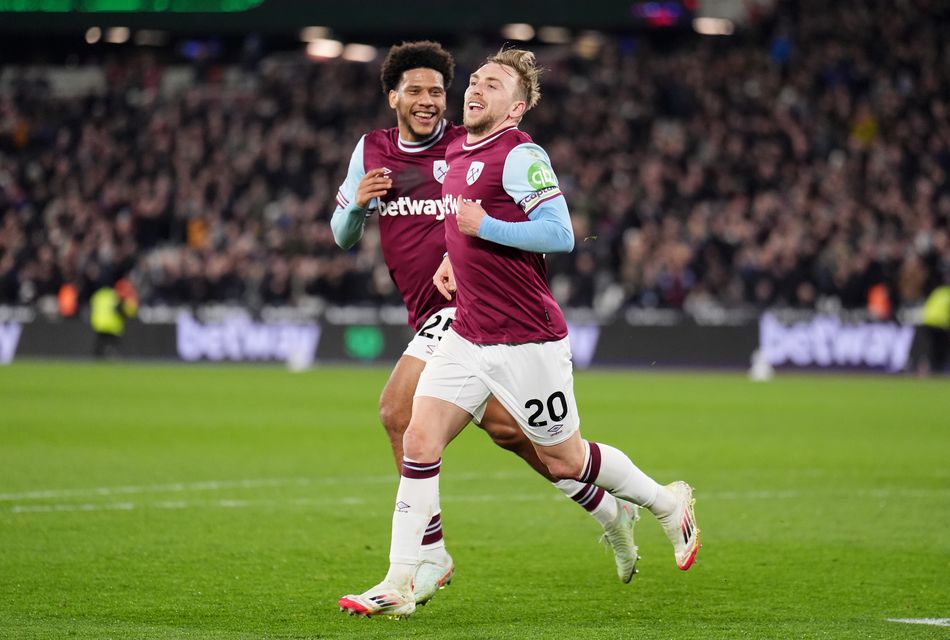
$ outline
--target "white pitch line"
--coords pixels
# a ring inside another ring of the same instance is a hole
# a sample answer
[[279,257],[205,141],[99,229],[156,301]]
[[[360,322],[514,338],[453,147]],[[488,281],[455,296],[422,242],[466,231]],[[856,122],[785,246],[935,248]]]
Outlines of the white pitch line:
[[743,491],[697,492],[697,497],[708,499],[709,498],[725,500],[773,499],[792,499],[802,497],[803,492],[795,490],[769,491],[760,490],[762,491]]
[[[132,510],[146,508],[169,510],[220,508],[236,509],[258,507],[271,507],[287,504],[302,506],[357,506],[366,504],[369,500],[359,497],[343,497],[329,499],[301,498],[284,501],[272,500],[241,500],[189,501],[161,501],[149,503],[98,503],[39,505],[15,505],[8,511],[15,514],[30,513],[48,513]],[[505,495],[450,496],[443,499],[454,502],[524,502],[562,499],[561,494],[552,494],[547,498],[533,494],[503,494]]]
[[[20,500],[141,494],[148,493],[170,493],[210,491],[229,489],[250,489],[289,486],[392,483],[395,487],[398,483],[398,476],[394,473],[387,475],[362,475],[314,478],[299,477],[294,478],[251,479],[230,481],[224,480],[216,480],[185,483],[176,483],[87,488],[83,489],[61,489],[37,490],[15,493],[0,493],[0,502],[11,502]],[[469,472],[452,474],[451,479],[468,480],[496,480],[513,479],[524,476],[524,473],[501,472],[486,474]]]
[[[312,478],[294,478],[249,479],[230,481],[214,480],[189,483],[177,483],[104,487],[82,489],[42,490],[0,494],[0,502],[14,502],[60,498],[120,496],[157,493],[182,493],[239,489],[254,489],[293,486],[301,487],[376,484],[397,484],[397,476],[393,474]],[[702,491],[699,497],[705,500],[789,500],[808,497],[833,495],[844,493],[851,497],[868,497],[878,499],[901,498],[930,498],[950,495],[950,488],[855,488],[839,491],[764,490],[754,491]],[[532,476],[523,472],[498,472],[487,474],[472,472],[447,474],[447,481],[489,481],[522,480]],[[121,507],[107,507],[85,508],[81,505],[14,505],[10,506],[9,513],[118,509]],[[180,501],[173,500],[151,503],[156,508],[175,508]],[[474,495],[461,500],[490,502],[496,499],[489,494],[484,496]],[[352,504],[354,498],[335,498],[334,504]],[[100,503],[104,505],[132,503]],[[245,502],[233,499],[229,502]]]
[[190,483],[176,483],[134,486],[101,487],[82,489],[39,490],[16,493],[10,493],[0,494],[0,501],[14,501],[26,499],[37,499],[71,497],[124,495],[146,493],[169,493],[195,491],[209,491],[238,488],[255,488],[276,487],[296,484],[304,486],[311,483],[313,479],[301,478],[288,478],[286,479],[263,479],[228,481],[206,481]]
[[11,513],[30,513],[73,512],[112,511],[128,511],[137,508],[135,503],[123,502],[116,503],[101,503],[97,504],[93,503],[78,504],[38,505],[15,505],[10,510]]
[[[104,511],[124,511],[146,508],[169,510],[221,508],[237,509],[248,508],[270,508],[283,505],[314,507],[360,506],[371,502],[367,498],[358,496],[333,496],[326,498],[305,497],[281,499],[227,499],[194,501],[180,500],[167,500],[137,503],[129,502],[78,503],[70,504],[23,504],[13,505],[3,511],[14,514],[31,513],[50,513]],[[546,496],[538,492],[533,493],[475,494],[455,495],[443,494],[443,501],[447,503],[454,502],[470,503],[560,501],[568,499],[560,492],[551,492]],[[763,500],[808,498],[811,494],[794,491],[783,491],[715,492],[711,491],[701,493],[702,500]],[[900,490],[885,494],[880,490],[859,490],[850,492],[878,497],[893,497],[905,495]],[[946,493],[940,490],[925,492],[921,490],[910,490],[917,496],[932,496],[937,493]]]
[[950,618],[908,618],[902,619],[888,618],[887,621],[891,622],[909,624],[926,625],[942,627],[950,627]]

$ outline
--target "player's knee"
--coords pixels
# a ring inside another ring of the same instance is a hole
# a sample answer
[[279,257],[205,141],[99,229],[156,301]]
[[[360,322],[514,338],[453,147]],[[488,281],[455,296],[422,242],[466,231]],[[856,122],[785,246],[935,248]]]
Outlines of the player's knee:
[[392,437],[402,437],[408,427],[411,414],[397,403],[390,402],[385,400],[380,401],[379,416],[381,422],[388,434]]
[[409,459],[420,462],[429,462],[438,459],[441,455],[441,450],[437,445],[434,438],[424,429],[416,428],[410,423],[403,436],[403,444],[404,456]]
[[578,480],[583,473],[583,460],[578,461],[568,459],[552,458],[546,458],[542,457],[542,460],[547,467],[552,476],[560,480],[567,479]]

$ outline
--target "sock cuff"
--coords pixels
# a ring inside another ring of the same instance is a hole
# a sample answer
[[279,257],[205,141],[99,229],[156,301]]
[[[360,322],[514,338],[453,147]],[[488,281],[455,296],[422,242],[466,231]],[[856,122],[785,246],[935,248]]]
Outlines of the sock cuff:
[[581,483],[594,483],[598,477],[600,473],[602,456],[601,455],[600,447],[594,441],[586,441],[587,446],[586,448],[585,465],[584,470],[579,479]]
[[570,498],[586,510],[590,512],[594,511],[600,505],[604,498],[605,494],[604,489],[591,484],[587,484],[576,494]]
[[406,478],[413,479],[426,479],[434,477],[439,474],[441,466],[441,458],[434,462],[415,462],[404,458],[402,466],[401,475]]
[[437,514],[432,517],[427,526],[422,539],[422,546],[433,544],[443,539],[443,532],[440,514]]
[[571,497],[581,489],[584,485],[576,480],[570,479],[562,479],[552,483],[557,489],[564,493],[567,497]]

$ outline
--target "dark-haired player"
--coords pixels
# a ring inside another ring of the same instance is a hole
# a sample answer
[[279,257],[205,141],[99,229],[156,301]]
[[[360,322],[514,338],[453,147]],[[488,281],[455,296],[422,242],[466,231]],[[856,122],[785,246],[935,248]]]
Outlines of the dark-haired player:
[[[691,487],[682,481],[663,487],[638,468],[621,450],[582,439],[573,388],[571,354],[565,319],[548,286],[543,253],[571,251],[574,241],[568,210],[546,152],[517,127],[526,111],[537,104],[540,93],[534,54],[510,48],[491,57],[472,76],[465,96],[464,121],[467,135],[450,143],[445,157],[449,167],[443,186],[443,200],[453,213],[446,221],[447,258],[435,278],[440,289],[456,292],[457,316],[418,381],[411,421],[404,438],[405,460],[394,513],[389,572],[381,583],[362,594],[343,597],[340,607],[364,615],[410,615],[416,606],[411,587],[423,527],[438,507],[439,475],[442,451],[493,396],[511,413],[553,476],[590,483],[624,500],[647,508],[657,517],[673,546],[676,563],[683,571],[692,565],[699,545]],[[556,549],[557,538],[545,542]]]
[[[446,174],[445,152],[448,145],[466,132],[463,128],[444,121],[446,90],[452,80],[455,65],[451,55],[437,43],[424,41],[392,46],[381,68],[382,89],[396,115],[397,127],[367,132],[356,145],[345,181],[340,188],[331,224],[338,245],[347,250],[361,238],[367,216],[377,213],[383,255],[391,275],[406,304],[410,324],[417,332],[395,367],[380,397],[380,414],[401,473],[411,473],[416,460],[407,459],[404,466],[403,437],[411,417],[413,398],[420,375],[455,317],[455,303],[441,296],[431,280],[445,253],[445,206],[441,188]],[[493,398],[472,415],[498,446],[513,451],[601,522],[607,540],[613,548],[619,577],[627,583],[635,572],[637,556],[632,531],[636,506],[615,499],[597,487],[572,480],[557,482],[538,458],[532,446],[508,412]],[[438,502],[419,529],[421,544],[413,577],[415,602],[423,603],[452,578],[453,561],[445,549]]]

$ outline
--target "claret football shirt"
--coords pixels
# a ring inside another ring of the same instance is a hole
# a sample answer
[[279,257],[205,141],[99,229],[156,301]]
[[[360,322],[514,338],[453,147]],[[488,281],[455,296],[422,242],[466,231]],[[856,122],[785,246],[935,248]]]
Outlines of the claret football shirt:
[[512,126],[474,144],[467,144],[462,136],[449,144],[446,154],[448,169],[443,186],[443,199],[451,214],[445,224],[446,244],[457,285],[457,314],[453,327],[460,336],[476,344],[513,344],[554,341],[567,336],[565,319],[549,288],[543,254],[519,249],[462,234],[455,218],[457,196],[478,201],[491,217],[507,222],[525,222],[534,208],[546,201],[562,196],[547,154],[525,133]]
[[455,304],[446,300],[433,285],[432,278],[443,258],[445,251],[444,223],[446,210],[442,197],[442,185],[446,172],[445,154],[447,145],[466,133],[462,127],[443,121],[432,136],[426,140],[412,143],[400,139],[398,128],[374,130],[362,137],[352,155],[347,176],[337,195],[338,209],[334,216],[355,211],[355,198],[358,185],[369,170],[381,167],[392,180],[392,188],[380,201],[370,201],[366,215],[378,214],[382,253],[390,274],[406,305],[410,325],[417,329],[422,321],[437,310]]

